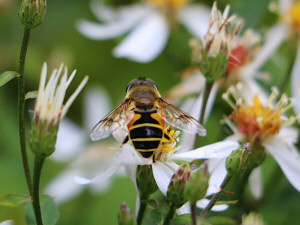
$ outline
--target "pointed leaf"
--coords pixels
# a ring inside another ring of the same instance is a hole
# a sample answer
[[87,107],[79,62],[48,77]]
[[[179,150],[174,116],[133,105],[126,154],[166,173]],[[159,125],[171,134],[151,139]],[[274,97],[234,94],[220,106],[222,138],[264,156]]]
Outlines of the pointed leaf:
[[19,194],[3,194],[5,195],[0,195],[0,205],[5,206],[15,207],[18,206],[23,205],[29,202],[31,202],[31,197],[29,195]]
[[[49,196],[41,196],[40,199],[41,210],[42,214],[43,224],[46,225],[55,225],[58,220],[59,216],[59,212],[57,207],[53,199]],[[36,225],[36,222],[34,212],[32,205],[28,205],[26,211],[26,217],[27,225]]]
[[9,81],[17,76],[19,74],[15,71],[6,71],[0,74],[0,87],[4,85]]
[[38,91],[29,91],[31,92],[27,92],[25,96],[25,100],[30,99],[37,98]]
[[232,200],[228,201],[217,201],[215,205],[219,205],[230,204],[234,204],[238,203],[239,200]]

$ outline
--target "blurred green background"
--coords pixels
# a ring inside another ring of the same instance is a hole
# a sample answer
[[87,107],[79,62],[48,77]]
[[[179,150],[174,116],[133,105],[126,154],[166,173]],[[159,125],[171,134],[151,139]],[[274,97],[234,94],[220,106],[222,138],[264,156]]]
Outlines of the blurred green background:
[[[32,31],[27,57],[25,71],[27,91],[36,90],[43,62],[48,62],[48,71],[56,67],[63,61],[71,71],[75,67],[78,71],[74,81],[69,89],[69,95],[79,83],[86,73],[90,76],[89,82],[83,92],[94,86],[102,86],[107,90],[115,106],[124,98],[125,88],[129,81],[140,76],[145,76],[155,81],[163,94],[180,80],[175,75],[190,65],[190,50],[188,46],[188,41],[191,37],[182,26],[173,32],[163,53],[151,63],[141,64],[124,59],[114,58],[111,53],[113,48],[120,40],[93,41],[86,38],[77,32],[74,23],[81,18],[97,21],[93,16],[89,7],[89,1],[83,0],[52,0],[48,2],[46,16],[43,24]],[[76,198],[59,206],[60,214],[58,225],[117,224],[117,215],[121,202],[125,201],[134,212],[136,193],[133,185],[128,177],[114,179],[113,186],[105,193],[96,195],[86,191]],[[0,194],[11,193],[27,193],[26,186],[19,148],[17,117],[17,81],[13,80],[0,89]],[[272,158],[268,158],[264,164],[266,169],[264,175],[265,191],[266,195],[262,203],[255,210],[260,213],[267,224],[299,224],[300,194],[290,185]],[[8,70],[16,70],[18,62],[19,52],[23,33],[23,29],[17,14],[21,1],[11,0],[0,0],[0,72]],[[218,1],[219,8],[224,8],[227,3],[232,5],[232,13],[236,13],[245,19],[245,27],[256,28],[262,32],[276,21],[276,16],[268,11],[269,0]],[[265,65],[263,69],[271,71],[275,84],[281,84],[283,75],[287,72],[289,63],[293,60],[293,45],[286,43],[279,50]],[[0,220],[13,219],[17,225],[25,224],[25,206],[11,208],[0,206]],[[41,189],[68,165],[47,160],[42,173],[41,184]],[[213,132],[216,123],[222,118],[222,113],[215,109],[213,114],[207,126],[208,136],[203,139],[203,143],[211,143],[221,138]],[[83,94],[82,93],[68,112],[68,116],[79,125],[82,125]],[[28,126],[30,121],[30,111],[33,107],[34,101],[27,101],[26,105]],[[213,1],[198,1],[211,6]],[[231,212],[224,212],[217,215],[227,215]],[[30,162],[32,166],[32,154],[29,153]]]

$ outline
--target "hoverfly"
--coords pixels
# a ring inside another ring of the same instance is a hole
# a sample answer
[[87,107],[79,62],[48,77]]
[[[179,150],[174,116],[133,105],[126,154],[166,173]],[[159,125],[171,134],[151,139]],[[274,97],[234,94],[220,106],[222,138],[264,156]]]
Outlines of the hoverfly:
[[196,134],[197,133],[202,136],[206,135],[206,130],[198,121],[178,108],[162,99],[160,94],[156,85],[152,80],[145,78],[139,78],[131,81],[127,86],[125,100],[109,113],[99,122],[96,124],[91,133],[91,140],[97,140],[102,139],[119,130],[124,128],[129,131],[122,144],[128,143],[130,141],[138,153],[145,158],[153,157],[154,162],[157,154],[162,150],[168,150],[171,144],[175,142],[173,126],[187,132]]

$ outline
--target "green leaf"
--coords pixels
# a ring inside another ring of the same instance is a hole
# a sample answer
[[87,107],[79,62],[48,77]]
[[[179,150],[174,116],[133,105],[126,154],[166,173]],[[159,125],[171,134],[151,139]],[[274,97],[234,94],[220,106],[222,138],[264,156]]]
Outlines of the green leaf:
[[17,76],[19,74],[15,71],[6,71],[0,74],[0,87],[4,85],[9,81]]
[[191,215],[189,214],[185,214],[183,215],[175,216],[173,220],[172,221],[174,224],[179,225],[186,225],[191,224]]
[[231,200],[229,201],[217,201],[215,205],[231,204],[235,204],[239,202],[239,200]]
[[[40,199],[41,210],[42,214],[43,224],[46,225],[55,225],[59,217],[59,212],[57,207],[53,199],[49,196],[41,196]],[[34,212],[32,205],[28,205],[26,211],[26,219],[27,225],[36,225],[35,215]]]
[[207,219],[208,222],[213,225],[233,225],[237,224],[237,221],[234,220],[230,218],[218,216],[214,216],[216,217],[211,217]]
[[37,98],[38,91],[29,91],[31,92],[27,92],[25,96],[25,100],[30,99]]
[[5,195],[0,195],[0,205],[5,206],[15,207],[18,206],[23,205],[29,202],[31,202],[31,197],[27,195],[23,194],[3,194]]

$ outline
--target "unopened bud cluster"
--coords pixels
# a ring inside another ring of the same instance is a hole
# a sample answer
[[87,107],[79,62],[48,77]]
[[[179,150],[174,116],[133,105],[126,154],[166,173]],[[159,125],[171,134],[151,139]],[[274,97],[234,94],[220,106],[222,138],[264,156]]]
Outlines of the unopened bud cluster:
[[168,187],[167,198],[168,201],[176,207],[174,208],[178,208],[180,207],[188,201],[188,200],[184,194],[185,185],[189,180],[191,176],[191,170],[189,165],[188,164],[184,164],[180,166],[180,167],[177,171],[173,176]]
[[249,157],[251,153],[251,148],[249,143],[248,143],[244,145],[232,152],[226,160],[226,167],[228,174],[228,175],[232,176],[236,175],[247,168],[250,162],[250,157]]
[[207,169],[207,165],[205,164],[199,168],[195,169],[193,164],[191,167],[189,164],[183,164],[177,171],[173,176],[169,185],[167,195],[167,200],[175,206],[175,208],[179,208],[188,201],[191,203],[195,203],[199,200],[205,197],[207,191],[209,179],[209,174]]
[[207,164],[204,164],[204,166],[196,170],[192,175],[186,185],[184,192],[184,194],[191,203],[195,203],[199,200],[203,199],[205,196],[206,195],[209,184],[209,176]]
[[22,23],[26,28],[31,29],[36,27],[42,23],[46,12],[46,0],[23,0],[19,11],[19,17]]
[[125,202],[124,201],[121,205],[120,210],[118,216],[118,224],[121,225],[133,225],[135,224],[135,220],[134,216],[130,210]]

